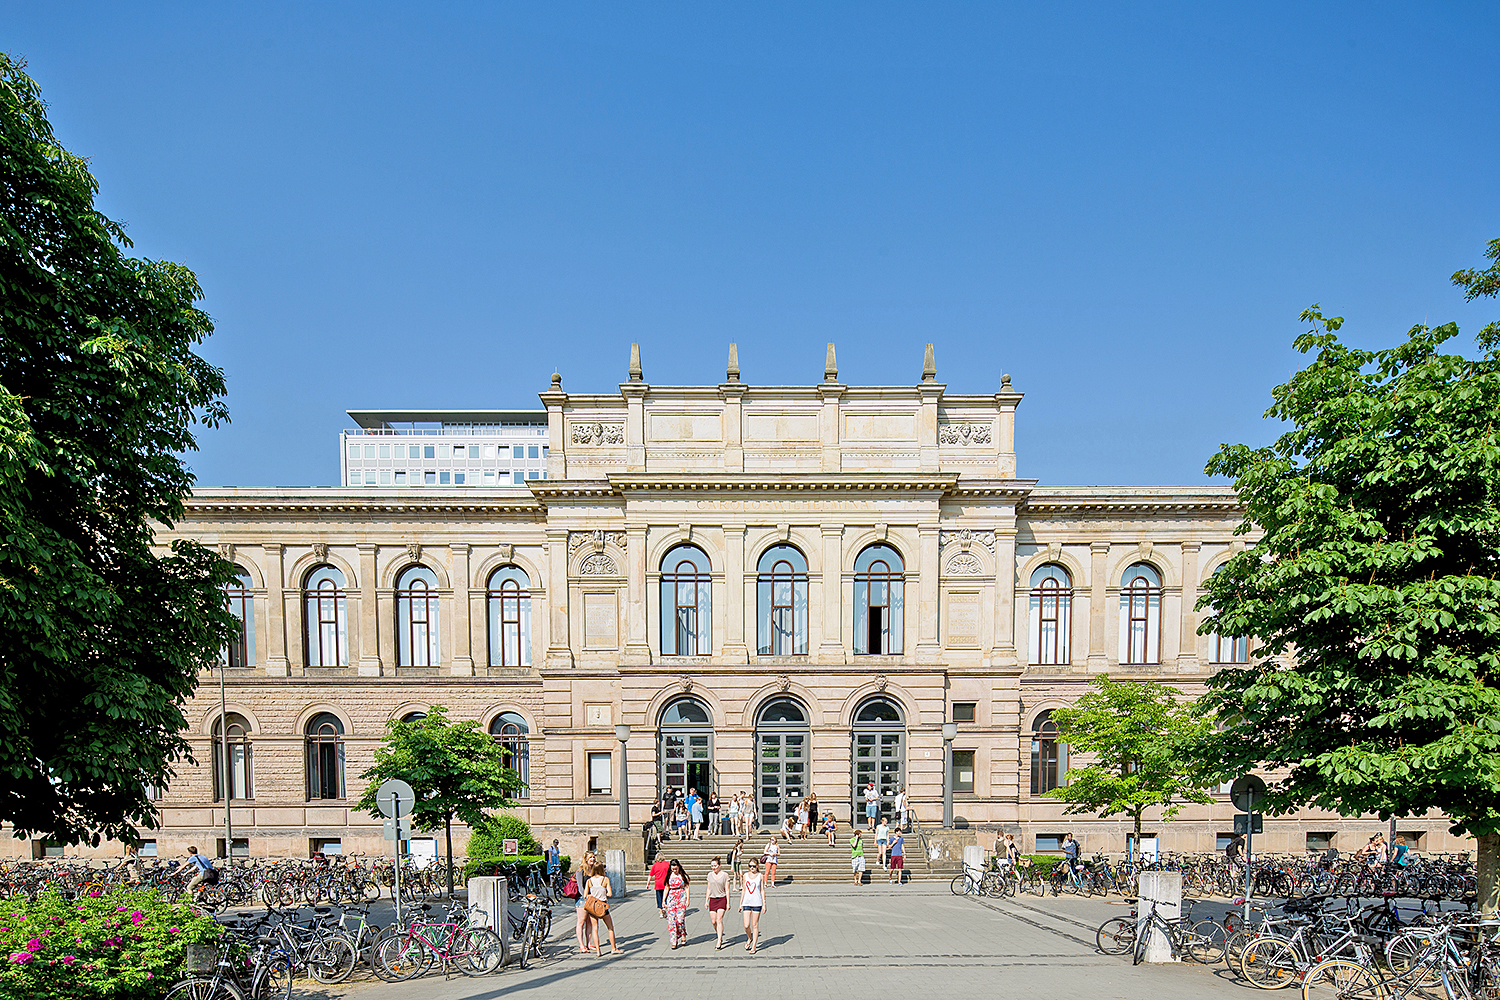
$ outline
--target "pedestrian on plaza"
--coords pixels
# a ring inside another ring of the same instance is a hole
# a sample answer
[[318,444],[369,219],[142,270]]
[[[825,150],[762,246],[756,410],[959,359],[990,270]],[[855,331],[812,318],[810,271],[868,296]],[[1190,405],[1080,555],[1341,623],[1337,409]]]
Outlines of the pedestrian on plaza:
[[612,917],[609,911],[609,900],[611,889],[604,864],[596,861],[592,869],[593,875],[589,879],[586,893],[585,908],[589,915],[592,927],[594,944],[593,952],[597,955],[602,955],[599,924],[602,920],[608,932],[613,954],[622,954],[616,943]]
[[1241,835],[1236,833],[1231,835],[1224,848],[1225,859],[1231,875],[1238,881],[1243,881],[1243,872],[1242,868],[1245,842],[1245,838]]
[[546,864],[546,872],[549,885],[555,873],[559,870],[561,857],[559,840],[555,839],[544,852]]
[[716,934],[716,950],[722,949],[725,930],[724,919],[727,912],[729,889],[731,874],[722,868],[720,858],[716,856],[711,859],[709,874],[706,879],[706,895],[709,917]]
[[811,792],[808,798],[808,814],[807,825],[805,826],[802,839],[807,839],[809,834],[815,829],[818,823],[820,814],[818,800],[815,792]]
[[721,809],[721,804],[717,792],[713,791],[708,796],[706,813],[707,817],[707,828],[710,835],[715,836],[720,835]]
[[585,908],[587,882],[591,877],[596,858],[595,852],[587,851],[573,881],[573,886],[577,894],[575,901],[576,933],[580,954],[588,954],[591,950],[589,943],[593,929]]
[[1398,834],[1392,844],[1391,864],[1401,867],[1406,867],[1412,862],[1409,853],[1410,848],[1404,836]]
[[690,827],[694,839],[701,841],[705,814],[705,808],[704,799],[696,793],[696,788],[689,795],[688,806]]
[[739,838],[729,853],[728,858],[728,864],[731,871],[737,875],[743,866],[745,849],[745,842],[744,838]]
[[763,882],[766,889],[775,885],[776,872],[780,849],[778,834],[773,833],[764,850],[765,870]]
[[665,884],[671,861],[659,855],[649,871],[655,890],[657,907],[662,918],[666,918],[664,903]]
[[765,907],[764,884],[757,862],[751,859],[747,871],[740,881],[740,904],[747,941],[745,948],[753,955],[758,950],[759,930],[759,922]]
[[864,794],[867,829],[873,830],[878,810],[880,795],[872,779],[868,784]]
[[894,805],[898,828],[904,833],[908,828],[908,795],[903,786],[898,788]]
[[731,835],[738,837],[740,834],[739,828],[740,808],[740,799],[737,793],[730,797],[726,811]]
[[877,850],[878,862],[883,867],[888,867],[888,850],[890,829],[885,816],[881,815],[875,830],[875,842]]
[[1020,857],[1020,851],[1013,834],[1006,833],[1004,840],[1002,858],[1002,866],[1008,867],[1013,870],[1018,868]]
[[756,828],[755,807],[750,792],[742,792],[741,818],[742,828],[739,835],[748,839],[753,836]]
[[824,816],[823,823],[823,830],[827,839],[827,846],[832,847],[836,846],[836,837],[837,825],[836,820],[831,811]]
[[681,944],[685,944],[687,940],[685,920],[691,901],[690,879],[676,858],[671,860],[665,884],[665,910],[668,926],[670,947],[675,950]]
[[688,839],[688,833],[689,815],[687,806],[684,801],[680,801],[676,804],[675,811],[675,826],[678,840],[684,840]]
[[793,839],[795,827],[793,815],[787,815],[783,820],[779,830],[779,835],[789,841]]
[[888,881],[900,885],[903,876],[904,864],[904,838],[901,831],[897,828],[889,845],[889,876]]
[[1065,858],[1065,864],[1071,877],[1076,878],[1080,851],[1080,845],[1070,831],[1063,836],[1062,848]]
[[654,828],[658,839],[662,839],[664,831],[663,828],[664,815],[662,806],[665,796],[660,800],[653,801],[651,811],[651,824]]
[[864,845],[861,832],[856,826],[850,839],[851,861],[851,866],[853,874],[853,880],[856,885],[863,885],[865,866]]

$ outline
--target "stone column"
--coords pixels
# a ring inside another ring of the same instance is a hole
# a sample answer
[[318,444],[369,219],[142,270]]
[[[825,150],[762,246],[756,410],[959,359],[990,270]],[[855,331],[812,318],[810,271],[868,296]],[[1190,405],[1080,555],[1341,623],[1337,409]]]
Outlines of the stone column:
[[383,663],[380,648],[382,633],[378,626],[379,618],[377,602],[377,560],[378,546],[374,544],[359,544],[358,549],[359,554],[360,594],[360,631],[358,673],[362,676],[378,676],[382,674]]
[[648,664],[652,655],[647,637],[647,593],[646,560],[647,530],[644,525],[627,526],[626,557],[626,634],[624,648],[625,657],[638,664]]
[[753,602],[747,606],[745,567],[746,526],[725,524],[723,529],[725,558],[724,573],[725,613],[724,617],[725,639],[721,654],[726,663],[747,664],[750,650],[746,642],[746,615]]
[[821,581],[823,613],[823,636],[818,652],[819,661],[825,663],[846,663],[842,634],[843,613],[842,606],[842,526],[825,524],[821,528],[823,547]]
[[548,623],[549,630],[547,660],[549,666],[571,666],[573,661],[570,645],[568,556],[568,533],[565,529],[548,528],[547,533],[547,557],[549,569],[548,592]]
[[1191,672],[1197,668],[1198,635],[1196,631],[1199,620],[1195,607],[1198,599],[1198,575],[1200,542],[1182,542],[1181,630],[1177,664],[1179,672]]
[[918,604],[917,643],[915,653],[925,661],[938,659],[940,655],[938,622],[939,608],[939,554],[938,547],[939,531],[938,524],[918,526]]
[[1016,523],[1014,506],[1008,506],[1003,509],[1003,519],[997,527],[995,552],[996,568],[996,604],[995,657],[1004,662],[1014,662],[1017,656],[1015,628],[1017,616],[1016,602],[1017,596]]
[[[267,593],[267,646],[265,660],[265,671],[268,676],[287,676],[290,672],[290,662],[287,652],[287,621],[286,608],[287,594],[285,588],[283,557],[284,547],[278,543],[267,543],[262,546],[264,554],[263,569]],[[294,588],[291,596],[296,600],[297,594]]]
[[1110,610],[1107,606],[1107,558],[1110,547],[1109,542],[1096,541],[1091,543],[1091,548],[1088,667],[1090,672],[1102,672],[1107,670],[1106,630],[1107,616]]
[[453,640],[450,671],[454,676],[473,676],[475,670],[472,652],[472,638],[470,608],[470,564],[471,545],[459,543],[450,546],[451,555],[450,566],[452,590],[452,636]]

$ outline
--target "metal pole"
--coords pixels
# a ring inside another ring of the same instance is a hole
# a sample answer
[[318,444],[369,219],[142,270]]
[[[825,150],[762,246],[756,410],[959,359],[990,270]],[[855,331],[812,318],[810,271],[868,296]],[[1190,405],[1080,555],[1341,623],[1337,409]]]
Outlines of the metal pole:
[[222,772],[223,778],[221,787],[224,793],[224,823],[225,841],[224,856],[227,861],[232,855],[232,847],[233,843],[231,814],[232,784],[228,745],[228,731],[225,682],[225,663],[220,662],[220,689],[221,707],[220,724]]
[[952,751],[953,741],[945,736],[944,743],[944,788],[943,811],[943,827],[949,829],[953,828],[953,782]]
[[394,878],[393,899],[395,910],[395,927],[399,930],[402,921],[401,912],[400,885],[400,857],[401,853],[400,822],[399,810],[392,810],[397,812],[396,823],[396,836],[394,840]]
[[1256,798],[1253,790],[1247,790],[1246,798],[1248,807],[1247,812],[1245,862],[1246,869],[1243,914],[1245,926],[1249,928],[1251,905],[1250,901],[1252,889],[1251,870],[1251,864]]
[[619,829],[624,832],[630,829],[629,791],[628,786],[627,737],[619,737],[620,748],[619,777],[620,792],[619,809]]

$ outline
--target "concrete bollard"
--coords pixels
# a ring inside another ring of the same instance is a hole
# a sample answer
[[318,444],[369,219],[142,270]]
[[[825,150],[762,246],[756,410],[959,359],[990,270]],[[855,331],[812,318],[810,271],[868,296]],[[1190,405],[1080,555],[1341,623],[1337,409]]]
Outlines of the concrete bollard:
[[[1153,911],[1165,920],[1176,920],[1182,913],[1182,876],[1180,872],[1168,871],[1149,871],[1139,874],[1137,936],[1145,932],[1149,914]],[[1160,928],[1152,925],[1146,943],[1145,961],[1149,963],[1168,963],[1179,960],[1172,955],[1170,942]]]
[[605,864],[606,874],[610,883],[611,898],[622,897],[626,892],[625,873],[625,850],[605,850]]
[[476,906],[486,914],[486,925],[497,932],[505,940],[509,940],[509,922],[504,918],[508,907],[508,887],[506,878],[491,876],[481,876],[468,879],[468,902],[471,907]]
[[966,845],[963,849],[963,863],[966,869],[971,868],[983,868],[985,863],[985,849],[978,845]]

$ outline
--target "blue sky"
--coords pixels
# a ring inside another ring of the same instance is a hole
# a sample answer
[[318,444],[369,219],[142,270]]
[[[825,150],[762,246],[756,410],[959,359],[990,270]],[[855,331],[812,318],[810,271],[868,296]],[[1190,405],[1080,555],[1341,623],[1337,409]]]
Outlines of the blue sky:
[[1220,441],[1265,442],[1268,390],[1302,364],[1290,347],[1300,310],[1314,301],[1347,319],[1346,338],[1367,347],[1395,343],[1413,323],[1459,321],[1469,332],[1500,315],[1500,301],[1464,304],[1447,275],[1481,263],[1485,241],[1500,236],[1500,4],[1207,5],[688,4],[158,5],[5,2],[0,3],[0,48],[28,59],[64,144],[92,160],[104,212],[126,223],[140,255],[181,261],[197,271],[218,329],[204,353],[228,372],[232,426],[203,434],[191,462],[203,485],[325,485],[338,481],[337,433],[349,407],[534,407],[554,368],[571,392],[611,391],[625,376],[629,342],[641,342],[648,382],[720,382],[729,341],[738,341],[744,380],[762,385],[817,382],[830,339],[847,383],[914,384],[929,340],[950,392],[993,392],[1006,371],[1027,395],[1018,420],[1019,474],[1051,484],[1195,484]]

